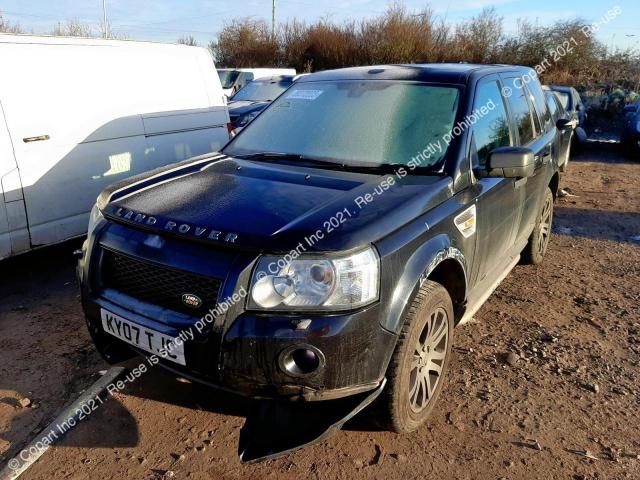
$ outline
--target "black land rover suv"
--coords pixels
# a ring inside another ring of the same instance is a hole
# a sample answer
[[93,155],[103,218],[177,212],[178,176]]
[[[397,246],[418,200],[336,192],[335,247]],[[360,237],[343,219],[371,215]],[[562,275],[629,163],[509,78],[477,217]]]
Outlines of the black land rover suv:
[[548,245],[558,178],[556,128],[570,128],[565,123],[554,125],[540,84],[532,70],[523,66],[439,65],[390,65],[321,72],[304,77],[269,106],[219,153],[199,157],[123,181],[102,193],[94,210],[78,270],[88,327],[100,353],[111,363],[136,355],[155,356],[158,363],[184,376],[257,399],[271,399],[311,409],[340,399],[367,398],[349,405],[353,414],[375,397],[381,416],[394,431],[408,432],[423,424],[440,392],[449,362],[455,325],[470,318],[517,262],[540,263]]

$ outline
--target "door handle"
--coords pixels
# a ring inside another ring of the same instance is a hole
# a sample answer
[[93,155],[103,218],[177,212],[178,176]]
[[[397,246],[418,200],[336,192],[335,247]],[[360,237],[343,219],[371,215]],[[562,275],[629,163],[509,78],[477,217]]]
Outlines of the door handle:
[[49,140],[50,136],[45,134],[45,135],[36,136],[32,137],[27,137],[23,138],[23,142],[26,143]]

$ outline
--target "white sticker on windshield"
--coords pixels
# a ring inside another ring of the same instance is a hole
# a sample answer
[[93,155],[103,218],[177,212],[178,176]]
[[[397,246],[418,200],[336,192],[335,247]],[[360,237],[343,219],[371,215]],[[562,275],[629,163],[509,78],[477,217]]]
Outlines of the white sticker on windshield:
[[290,99],[313,100],[317,99],[323,92],[322,90],[296,90],[289,94],[286,98]]

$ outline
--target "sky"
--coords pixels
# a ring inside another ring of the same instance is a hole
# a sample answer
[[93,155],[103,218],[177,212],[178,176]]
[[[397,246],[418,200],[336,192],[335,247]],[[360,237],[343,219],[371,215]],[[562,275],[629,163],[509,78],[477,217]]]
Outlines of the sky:
[[[257,17],[271,22],[271,0],[226,1],[218,0],[105,0],[108,22],[116,33],[134,39],[172,42],[183,36],[193,36],[202,46],[214,39],[225,23],[236,17]],[[640,6],[637,0],[554,0],[405,0],[404,4],[410,11],[417,11],[429,4],[437,15],[454,24],[479,13],[483,7],[494,6],[503,19],[506,32],[516,32],[518,18],[545,25],[558,20],[581,17],[591,22],[599,22],[614,6],[619,6],[622,13],[606,24],[602,25],[596,35],[611,48],[640,48]],[[103,0],[0,0],[0,11],[7,20],[35,33],[48,33],[58,21],[79,20],[89,24],[99,33],[103,13],[102,6]],[[386,10],[390,0],[349,0],[345,1],[327,0],[276,0],[276,18],[278,23],[295,18],[311,22],[325,16],[337,22],[379,15]]]

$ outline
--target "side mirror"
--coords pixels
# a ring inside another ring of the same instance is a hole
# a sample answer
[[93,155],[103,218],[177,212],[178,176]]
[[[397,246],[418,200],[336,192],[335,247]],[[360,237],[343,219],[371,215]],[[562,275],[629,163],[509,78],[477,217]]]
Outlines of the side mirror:
[[574,120],[570,119],[563,118],[559,118],[556,123],[556,127],[561,131],[565,131],[569,129],[574,128],[575,124]]
[[535,160],[533,151],[527,148],[521,147],[500,147],[490,152],[487,161],[487,167],[486,174],[490,177],[519,178],[529,177],[534,174],[535,166]]

